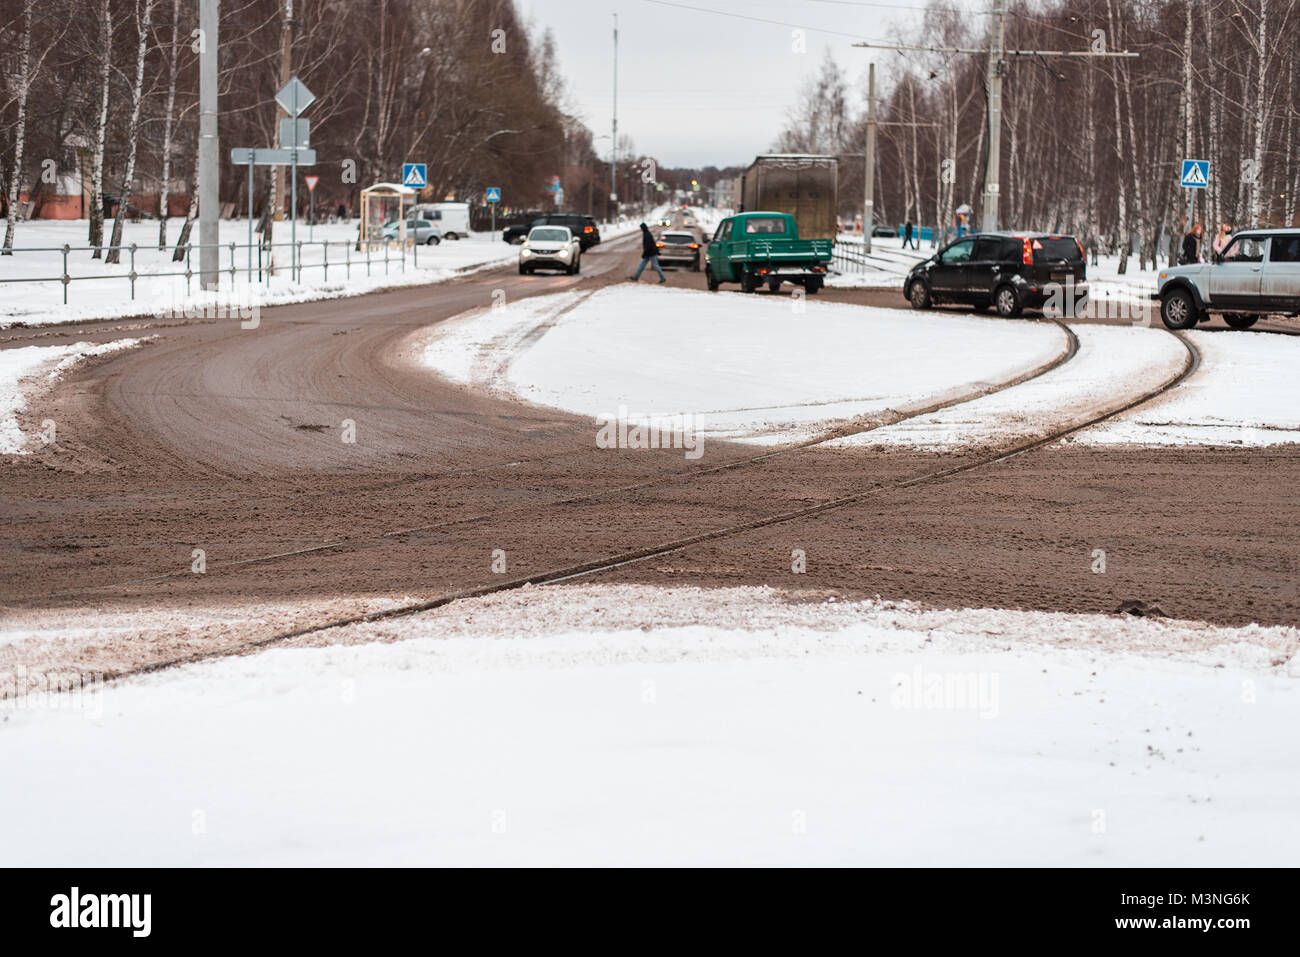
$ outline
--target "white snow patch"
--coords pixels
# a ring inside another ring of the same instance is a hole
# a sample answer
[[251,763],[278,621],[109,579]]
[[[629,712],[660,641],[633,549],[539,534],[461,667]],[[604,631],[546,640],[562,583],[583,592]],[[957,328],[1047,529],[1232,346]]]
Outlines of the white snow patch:
[[969,445],[988,445],[1038,437],[1064,424],[1084,421],[1162,384],[1174,376],[1186,361],[1186,349],[1174,338],[1163,331],[1129,327],[1078,324],[1071,327],[1080,341],[1079,351],[1073,359],[1043,375],[1009,389],[931,414],[837,441],[841,445],[897,445],[948,450]]
[[49,383],[86,358],[108,354],[139,345],[144,339],[123,339],[103,344],[81,343],[57,346],[29,346],[0,350],[0,454],[27,454],[28,437],[23,434],[17,423],[17,414],[27,408],[27,401],[32,391]]
[[825,424],[878,413],[1008,380],[1049,361],[1065,347],[1060,331],[1048,325],[940,315],[808,301],[802,313],[793,300],[715,295],[687,290],[619,286],[603,289],[560,316],[573,300],[552,297],[549,316],[535,299],[495,313],[487,310],[429,329],[424,361],[447,378],[506,390],[527,401],[596,417],[617,415],[622,407],[632,416],[692,416],[700,434],[774,444],[805,438]]
[[1190,380],[1162,400],[1143,406],[1102,425],[1079,434],[1078,442],[1094,445],[1194,445],[1260,447],[1300,443],[1300,338],[1245,332],[1215,332],[1195,331],[1187,333],[1202,354],[1202,365]]
[[[408,641],[268,651],[66,695],[10,700],[0,740],[0,760],[23,784],[0,792],[6,854],[11,866],[136,865],[941,865],[1284,866],[1300,852],[1292,811],[1300,797],[1293,728],[1300,713],[1300,687],[1255,647],[1294,629],[1218,629],[1186,623],[996,611],[938,612],[879,602],[785,605],[747,588],[734,598],[760,620],[631,629],[622,609],[691,607],[707,619],[710,603],[688,594],[588,587],[529,590],[528,601],[565,619],[540,632],[520,634],[513,615],[492,618],[489,603],[464,602],[417,618],[357,627]],[[1163,652],[1164,659],[1111,652],[1096,642],[1127,633]],[[604,610],[605,626],[576,627],[572,609]],[[1223,644],[1191,656],[1176,650],[1188,640]],[[1073,634],[1081,644],[1050,647]]]

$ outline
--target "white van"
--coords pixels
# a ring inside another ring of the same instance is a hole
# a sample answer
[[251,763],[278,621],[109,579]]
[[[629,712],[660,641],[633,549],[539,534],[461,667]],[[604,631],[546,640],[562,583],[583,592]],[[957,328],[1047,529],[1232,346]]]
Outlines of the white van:
[[417,217],[432,221],[444,240],[455,240],[468,237],[470,233],[469,222],[469,204],[462,202],[441,202],[443,203],[421,204],[416,207]]

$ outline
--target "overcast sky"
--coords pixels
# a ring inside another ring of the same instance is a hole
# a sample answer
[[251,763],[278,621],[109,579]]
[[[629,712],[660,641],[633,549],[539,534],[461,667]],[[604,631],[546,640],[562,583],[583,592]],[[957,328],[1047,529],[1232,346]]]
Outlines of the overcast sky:
[[[619,17],[618,130],[631,136],[637,152],[656,156],[668,166],[745,165],[770,146],[805,79],[815,73],[828,47],[852,84],[865,89],[866,65],[873,54],[881,62],[899,54],[851,48],[856,39],[893,39],[895,30],[919,21],[925,0],[900,0],[896,3],[849,0],[681,0],[517,0],[520,12],[536,26],[552,28],[572,105],[594,133],[607,135],[596,143],[598,151],[608,153],[613,89],[612,14]],[[806,28],[807,53],[792,52],[792,29]],[[964,9],[987,9],[987,0],[949,0]]]

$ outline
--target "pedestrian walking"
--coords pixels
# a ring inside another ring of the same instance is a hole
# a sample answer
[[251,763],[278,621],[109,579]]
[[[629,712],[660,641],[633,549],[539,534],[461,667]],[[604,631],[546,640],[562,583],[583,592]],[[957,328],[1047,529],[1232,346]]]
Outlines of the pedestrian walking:
[[658,258],[656,240],[647,225],[643,221],[640,225],[642,244],[642,260],[634,275],[629,277],[629,281],[638,281],[647,264],[651,264],[659,276],[659,283],[666,283],[666,277],[660,265]]
[[1195,223],[1184,237],[1179,262],[1180,266],[1202,262],[1202,246],[1203,228],[1200,223]]
[[1229,224],[1224,223],[1220,225],[1212,244],[1213,251],[1216,256],[1221,255],[1231,240],[1232,236],[1232,230]]
[[914,237],[914,225],[910,217],[906,222],[904,228],[904,237],[903,248],[908,248],[909,244],[913,248],[917,248]]

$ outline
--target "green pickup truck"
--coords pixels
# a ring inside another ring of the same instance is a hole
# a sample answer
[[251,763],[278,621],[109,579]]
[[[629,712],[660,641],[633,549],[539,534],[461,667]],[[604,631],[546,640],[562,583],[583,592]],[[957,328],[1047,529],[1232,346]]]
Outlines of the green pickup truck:
[[772,292],[786,281],[802,286],[810,295],[822,289],[828,265],[832,258],[832,241],[828,239],[800,239],[794,215],[773,212],[745,212],[723,220],[707,248],[706,279],[709,291],[716,291],[722,282],[738,282],[745,293],[752,293],[764,282]]

